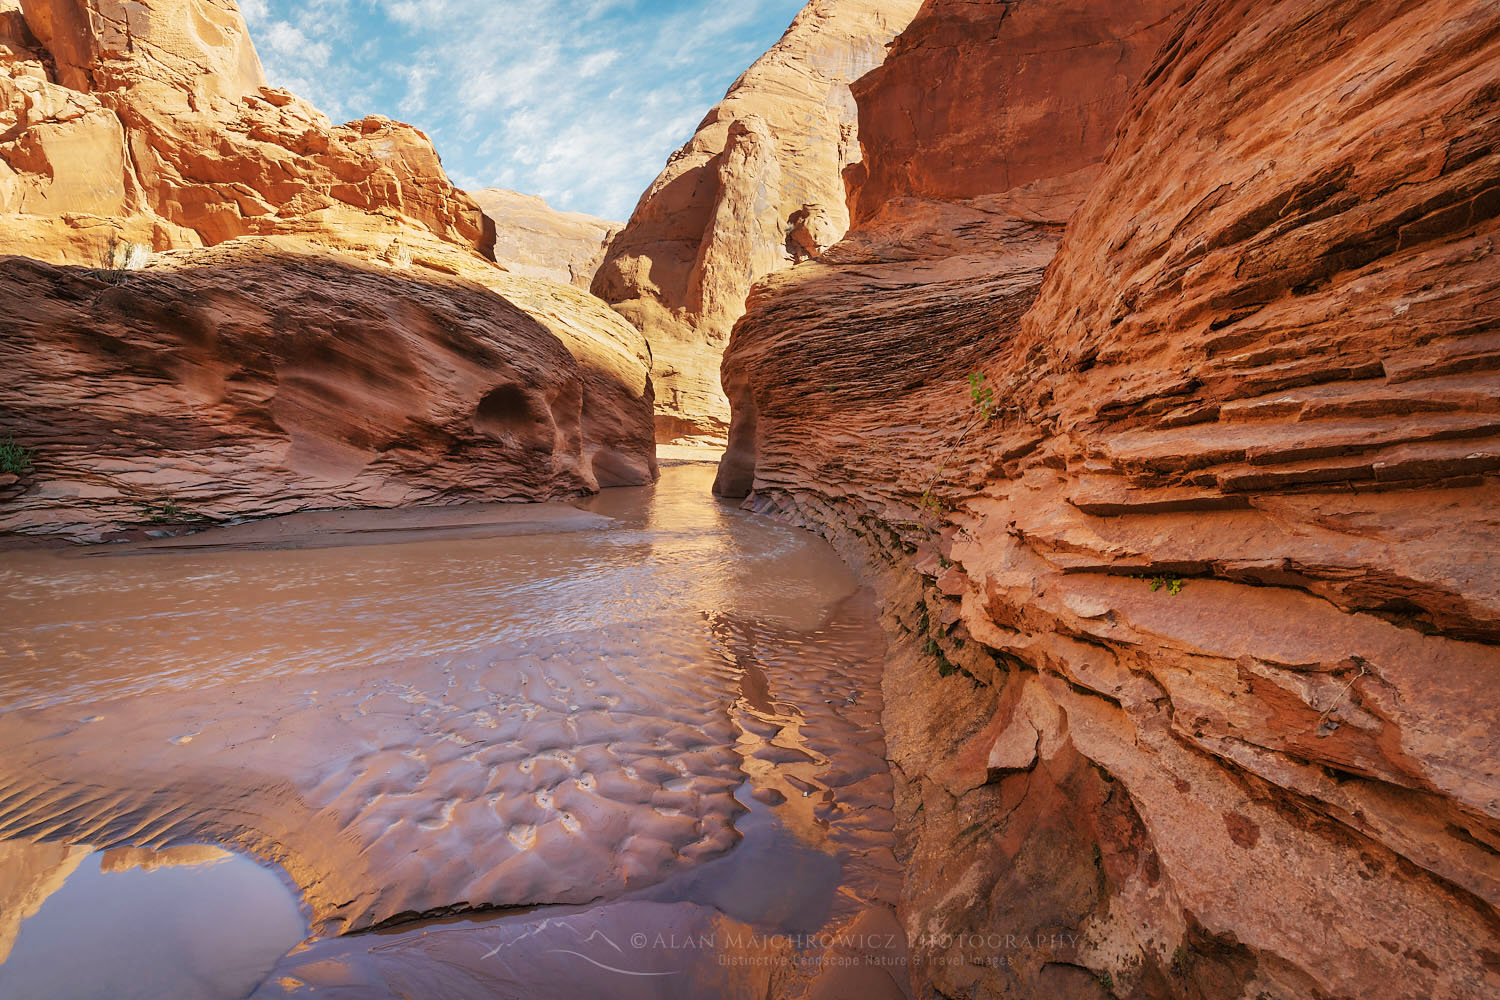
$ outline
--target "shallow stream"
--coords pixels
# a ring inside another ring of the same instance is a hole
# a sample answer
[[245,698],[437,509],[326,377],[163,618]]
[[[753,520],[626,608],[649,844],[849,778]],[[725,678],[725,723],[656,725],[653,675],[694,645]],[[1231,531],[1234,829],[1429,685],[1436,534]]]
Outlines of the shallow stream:
[[0,552],[6,628],[0,641],[0,997],[410,996],[641,997],[904,996],[904,940],[890,910],[899,884],[879,713],[883,639],[868,598],[829,547],[810,534],[746,514],[710,497],[711,466],[668,466],[656,487],[611,490],[582,503],[349,514],[312,514],[106,549]]

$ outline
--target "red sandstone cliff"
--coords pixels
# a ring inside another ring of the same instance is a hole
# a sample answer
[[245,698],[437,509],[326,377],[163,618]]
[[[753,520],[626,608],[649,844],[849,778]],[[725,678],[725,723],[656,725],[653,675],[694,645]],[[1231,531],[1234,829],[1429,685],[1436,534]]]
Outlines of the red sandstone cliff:
[[[1481,0],[1426,5],[1352,0],[1202,3],[1140,31],[1103,4],[930,0],[880,72],[860,85],[867,176],[854,193],[858,228],[822,258],[758,284],[727,350],[724,373],[736,420],[718,489],[824,532],[882,581],[891,626],[909,639],[888,668],[886,727],[909,854],[902,914],[919,960],[915,979],[946,996],[1477,997],[1500,992],[1500,562],[1500,344],[1500,10]],[[1089,38],[1122,40],[1117,72],[1053,91],[1025,86],[1034,62]],[[1102,167],[1088,167],[1102,135],[1112,106],[1120,124]],[[976,930],[1003,942],[980,953],[951,936]],[[997,116],[979,98],[985,82],[1010,100]],[[930,73],[945,48],[960,64],[942,80]]]
[[642,197],[629,222],[613,240],[592,288],[646,334],[657,361],[657,432],[659,442],[719,443],[727,430],[729,413],[718,379],[719,361],[731,326],[742,313],[747,292],[757,279],[820,252],[839,238],[848,226],[843,170],[858,157],[855,114],[849,84],[882,61],[886,45],[914,15],[921,0],[812,0],[779,41],[740,77]]
[[137,524],[175,520],[163,510],[214,516],[260,515],[308,506],[377,505],[479,498],[536,499],[652,479],[650,352],[640,332],[578,288],[507,272],[493,263],[494,225],[445,175],[431,143],[415,128],[378,117],[338,126],[287,92],[267,88],[241,16],[229,0],[0,0],[0,255],[0,320],[6,332],[0,348],[10,376],[0,390],[0,434],[33,451],[33,469],[0,482],[0,528],[96,538]]

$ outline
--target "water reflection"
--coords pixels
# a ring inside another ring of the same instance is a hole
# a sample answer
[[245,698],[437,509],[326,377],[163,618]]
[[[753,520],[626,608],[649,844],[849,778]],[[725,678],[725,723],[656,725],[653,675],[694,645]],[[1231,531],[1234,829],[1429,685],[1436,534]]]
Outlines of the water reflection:
[[[299,889],[316,937],[286,956],[259,988],[264,997],[338,985],[361,997],[396,996],[441,979],[444,997],[614,995],[620,983],[557,981],[537,942],[586,940],[588,928],[667,927],[804,933],[886,913],[898,883],[878,701],[883,638],[853,578],[821,540],[712,499],[710,467],[669,467],[657,487],[611,490],[577,506],[307,517],[199,535],[171,551],[131,545],[97,553],[10,552],[0,559],[11,627],[0,644],[0,838],[33,853],[11,881],[45,902],[0,911],[33,913],[17,924],[19,942],[78,878],[141,878],[173,870],[200,879],[238,861],[175,869],[129,850],[167,843],[223,843],[280,865]],[[769,966],[728,978],[714,956],[636,955],[675,980],[650,996],[755,995],[796,976]],[[423,921],[487,907],[528,909],[454,926]],[[88,844],[120,845],[99,863],[77,860]],[[96,966],[106,977],[123,957],[105,948]],[[497,943],[515,942],[502,963],[488,956]],[[96,904],[107,916],[143,901]],[[808,954],[771,955],[800,969]],[[392,935],[339,935],[397,925]]]
[[0,918],[0,996],[21,1000],[62,997],[72,1000],[198,1000],[245,997],[265,979],[280,957],[305,937],[307,926],[292,891],[273,873],[250,860],[215,847],[195,845],[160,850],[130,849],[93,853],[88,847],[10,842],[0,844],[0,911],[10,916]]

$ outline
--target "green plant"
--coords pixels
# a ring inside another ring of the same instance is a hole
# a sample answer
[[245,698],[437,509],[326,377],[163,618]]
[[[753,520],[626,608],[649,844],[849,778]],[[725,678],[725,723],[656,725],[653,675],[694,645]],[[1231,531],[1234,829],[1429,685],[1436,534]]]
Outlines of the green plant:
[[976,371],[969,374],[968,379],[970,388],[971,406],[979,415],[983,423],[988,423],[992,418],[994,410],[994,399],[992,389],[986,384],[987,376],[982,372]]
[[4,439],[0,439],[0,472],[11,474],[20,475],[30,471],[33,466],[32,458],[33,454],[31,450],[18,444],[12,436],[7,435]]
[[929,478],[918,500],[918,505],[924,520],[910,523],[932,536],[936,529],[932,523],[924,523],[930,515],[932,522],[938,521],[944,513],[951,509],[938,494],[937,488],[946,471],[948,461],[958,450],[973,431],[990,423],[996,411],[993,389],[987,383],[987,376],[982,371],[973,371],[967,377],[971,417],[965,426],[940,454],[935,470]]
[[145,502],[140,505],[142,516],[151,523],[158,524],[205,520],[204,516],[186,509],[173,500],[169,500],[158,503]]
[[1165,586],[1169,594],[1175,596],[1181,592],[1184,582],[1182,578],[1176,577],[1155,576],[1150,579],[1149,587],[1153,592],[1157,592]]
[[938,672],[941,677],[947,677],[958,671],[958,667],[948,660],[941,647],[934,639],[929,637],[924,644],[924,651],[937,660]]
[[1112,974],[1106,970],[1096,973],[1096,979],[1103,988],[1107,990],[1112,990],[1114,985]]

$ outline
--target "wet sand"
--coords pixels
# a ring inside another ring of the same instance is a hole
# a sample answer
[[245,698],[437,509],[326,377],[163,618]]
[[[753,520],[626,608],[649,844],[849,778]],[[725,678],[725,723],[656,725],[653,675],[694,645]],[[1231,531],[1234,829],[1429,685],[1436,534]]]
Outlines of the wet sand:
[[[268,866],[306,916],[310,936],[278,961],[255,995],[396,996],[813,996],[852,989],[869,998],[904,995],[903,947],[891,908],[898,885],[877,684],[885,643],[867,599],[827,546],[808,534],[746,515],[709,497],[712,466],[669,466],[657,487],[612,490],[581,504],[305,516],[90,552],[24,551],[0,554],[9,628],[0,658],[0,898],[40,899],[7,944],[26,946],[27,926],[72,879],[34,855],[214,844]],[[31,860],[6,866],[5,849]]]

